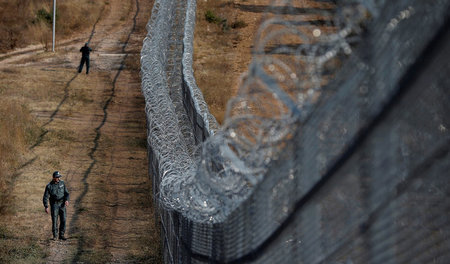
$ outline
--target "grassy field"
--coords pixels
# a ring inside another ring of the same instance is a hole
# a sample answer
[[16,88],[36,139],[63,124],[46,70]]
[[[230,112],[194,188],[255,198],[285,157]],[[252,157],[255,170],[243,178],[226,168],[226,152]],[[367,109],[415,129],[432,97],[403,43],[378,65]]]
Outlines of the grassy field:
[[[240,76],[246,71],[251,60],[251,49],[253,45],[253,38],[262,17],[262,13],[254,13],[243,11],[242,6],[251,5],[250,1],[228,0],[218,0],[214,1],[197,1],[196,27],[194,41],[194,73],[197,83],[203,94],[211,112],[215,116],[219,123],[222,123],[225,117],[226,105],[229,99],[236,94],[240,81]],[[260,0],[259,4],[265,5],[270,1]]]
[[[3,100],[4,88],[0,93],[0,185],[0,214],[2,218],[6,216],[12,216],[16,212],[12,202],[14,198],[12,192],[11,186],[14,179],[15,169],[19,167],[23,159],[22,155],[28,145],[34,141],[39,133],[39,128],[31,116],[29,109],[22,100]],[[13,227],[15,225],[8,225],[0,224],[0,263],[11,263],[19,259],[28,259],[32,262],[44,258],[44,253],[38,245],[36,236],[30,236],[25,240],[17,240],[18,234]]]
[[[33,230],[37,227],[33,223],[34,217],[27,219],[27,223],[21,221],[19,215],[28,214],[32,211],[36,213],[42,202],[28,199],[33,194],[41,196],[42,191],[33,178],[29,180],[21,175],[21,170],[30,160],[30,147],[39,140],[39,136],[43,133],[42,126],[30,112],[36,108],[57,103],[56,99],[61,95],[61,91],[55,90],[49,78],[40,78],[40,82],[34,82],[42,74],[36,69],[16,68],[12,70],[6,69],[0,70],[0,110],[2,114],[0,118],[0,160],[1,167],[0,174],[0,216],[0,263],[40,263],[46,257],[46,253],[39,244],[39,237]],[[38,161],[45,163],[49,166],[53,166],[60,162],[61,158],[51,159],[52,153],[48,153],[45,159]],[[51,137],[55,141],[64,137],[64,133],[53,131]],[[18,194],[13,186],[19,184],[26,189],[26,194]],[[17,199],[22,199],[24,207],[17,207]],[[58,74],[60,78],[64,78],[66,74]]]

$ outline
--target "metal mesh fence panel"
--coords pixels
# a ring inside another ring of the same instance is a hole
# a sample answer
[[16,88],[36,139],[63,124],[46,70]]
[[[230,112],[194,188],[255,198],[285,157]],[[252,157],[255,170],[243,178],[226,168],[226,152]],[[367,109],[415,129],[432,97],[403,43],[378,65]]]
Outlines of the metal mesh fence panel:
[[301,1],[272,1],[256,38],[253,62],[237,96],[230,101],[224,126],[219,129],[196,85],[192,73],[192,44],[196,1],[167,1],[156,1],[148,29],[149,33],[142,50],[142,87],[145,98],[148,123],[149,169],[153,176],[155,201],[158,205],[161,222],[164,259],[166,263],[448,263],[450,259],[450,184],[449,180],[450,114],[450,66],[449,1],[402,0],[391,2],[381,0]]

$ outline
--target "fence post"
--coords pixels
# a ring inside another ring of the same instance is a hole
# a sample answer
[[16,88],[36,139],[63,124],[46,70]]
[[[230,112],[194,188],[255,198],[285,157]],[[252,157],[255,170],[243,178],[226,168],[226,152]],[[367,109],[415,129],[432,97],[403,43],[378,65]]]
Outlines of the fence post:
[[52,37],[53,35],[52,42],[52,52],[55,52],[55,32],[56,16],[56,0],[53,0],[53,24]]

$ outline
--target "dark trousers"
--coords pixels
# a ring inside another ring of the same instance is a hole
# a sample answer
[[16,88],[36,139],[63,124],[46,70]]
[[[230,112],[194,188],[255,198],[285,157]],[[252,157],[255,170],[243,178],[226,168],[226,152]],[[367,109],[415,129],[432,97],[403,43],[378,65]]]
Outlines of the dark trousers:
[[66,223],[66,208],[64,202],[55,202],[57,203],[51,204],[51,206],[52,228],[52,232],[54,237],[56,237],[58,233],[58,215],[60,220],[59,231],[59,235],[60,237],[64,235],[65,231]]
[[86,63],[86,73],[87,75],[89,71],[89,67],[90,63],[89,57],[82,56],[80,63],[80,65],[78,71],[80,73],[81,73],[84,63]]

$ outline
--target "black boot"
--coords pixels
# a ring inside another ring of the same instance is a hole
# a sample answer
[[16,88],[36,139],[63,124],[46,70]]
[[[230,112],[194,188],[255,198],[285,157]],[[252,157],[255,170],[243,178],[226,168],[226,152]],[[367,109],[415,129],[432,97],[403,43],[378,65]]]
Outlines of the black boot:
[[60,234],[59,239],[64,241],[68,239],[63,235],[61,235]]

